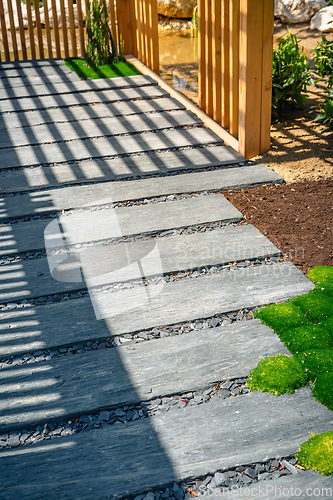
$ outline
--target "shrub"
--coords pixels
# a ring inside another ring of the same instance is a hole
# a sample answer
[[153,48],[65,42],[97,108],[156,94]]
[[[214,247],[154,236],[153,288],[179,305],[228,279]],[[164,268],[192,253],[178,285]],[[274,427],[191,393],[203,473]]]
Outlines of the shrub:
[[296,454],[297,459],[300,465],[307,469],[312,469],[324,475],[333,475],[333,430],[322,434],[312,434],[310,439],[302,444]]
[[310,66],[307,62],[306,56],[304,53],[304,49],[300,50],[296,36],[290,33],[289,28],[287,33],[279,39],[278,49],[273,51],[272,111],[273,116],[277,118],[285,114],[289,114],[291,108],[304,108],[307,96],[302,92],[306,92],[307,85],[314,85],[314,82],[309,73]]
[[116,49],[108,23],[108,15],[105,0],[86,0],[87,10],[86,32],[87,36],[85,59],[90,66],[100,66],[113,63],[116,56]]

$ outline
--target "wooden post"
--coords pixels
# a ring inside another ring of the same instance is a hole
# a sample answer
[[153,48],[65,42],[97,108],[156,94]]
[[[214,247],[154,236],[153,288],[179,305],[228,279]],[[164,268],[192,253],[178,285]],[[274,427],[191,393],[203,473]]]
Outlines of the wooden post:
[[109,11],[110,21],[111,27],[111,31],[113,39],[114,42],[116,46],[118,45],[117,40],[116,24],[115,15],[115,9],[114,0],[110,0],[108,1]]
[[143,10],[142,15],[143,13],[144,35],[144,43],[145,63],[149,68],[151,63],[150,50],[150,36],[149,15],[149,0],[143,0]]
[[221,0],[222,4],[222,73],[222,117],[221,124],[223,128],[228,129],[230,125],[230,68],[229,63],[230,57],[229,42],[230,44],[229,33],[229,24],[230,2],[231,0]]
[[135,31],[134,26],[131,22],[134,18],[134,0],[117,0],[118,24],[118,28],[122,34],[122,38],[124,45],[124,54],[133,54],[136,52],[135,47]]
[[43,0],[43,5],[45,20],[45,28],[47,39],[48,52],[48,56],[49,58],[53,58],[52,42],[51,37],[51,33],[49,19],[48,7],[47,0]]
[[62,32],[63,36],[64,50],[65,58],[69,57],[68,35],[67,32],[66,16],[65,9],[64,0],[60,0],[61,19],[62,23]]
[[5,61],[10,61],[10,54],[9,50],[7,32],[6,28],[4,10],[3,6],[3,2],[4,1],[0,0],[0,20],[2,37],[2,41],[4,49],[5,57]]
[[52,6],[52,11],[53,27],[53,31],[55,39],[56,53],[57,58],[61,58],[60,40],[59,35],[58,19],[57,16],[56,2],[55,0],[51,0]]
[[8,0],[7,3],[8,7],[8,11],[10,23],[10,29],[12,41],[14,57],[14,60],[17,61],[19,60],[17,44],[16,33],[14,22],[12,4],[12,0]]
[[221,122],[221,108],[222,104],[221,100],[222,94],[221,90],[222,88],[222,77],[221,66],[221,0],[212,0],[212,47],[213,69],[213,119],[219,123]]
[[205,73],[206,79],[206,112],[211,118],[213,115],[213,93],[212,89],[213,81],[212,58],[212,31],[211,6],[212,0],[205,0],[205,57],[206,69]]
[[265,0],[264,5],[263,47],[262,56],[263,57],[262,64],[262,92],[261,115],[261,135],[260,154],[267,152],[270,148],[271,113],[272,99],[272,74],[273,52],[274,11],[274,0]]
[[149,11],[150,15],[149,14],[150,32],[150,40],[151,64],[151,68],[158,76],[160,72],[159,65],[159,49],[158,26],[158,19],[157,4],[157,0],[149,0],[150,7]]
[[142,60],[142,56],[141,37],[141,32],[142,28],[141,28],[140,7],[140,0],[135,0],[135,17],[136,21],[135,26],[136,46],[137,50],[137,56],[139,60]]
[[268,0],[240,0],[240,76],[239,111],[239,152],[248,159],[259,154],[260,150],[261,134],[261,107],[262,101],[261,97],[262,91],[262,52],[264,9],[264,3]]
[[234,0],[230,2],[230,134],[237,138],[238,134],[239,108],[239,40],[240,32],[239,28],[240,20],[240,4],[239,0]]
[[[80,48],[80,56],[84,58],[85,52],[85,48],[84,27],[84,23],[82,9],[82,5],[81,0],[75,0],[77,1],[78,21],[79,28]],[[116,38],[114,40],[116,43]],[[112,6],[113,4],[113,0],[112,1]]]
[[204,112],[206,108],[206,86],[205,88],[206,81],[206,77],[205,73],[206,69],[205,56],[205,0],[198,0],[198,64],[198,77],[199,99],[199,106]]
[[72,57],[77,57],[77,44],[76,39],[75,24],[74,17],[73,4],[73,0],[68,0],[69,19],[70,23],[70,35],[71,41]]
[[34,0],[34,7],[36,19],[36,24],[38,41],[39,53],[39,59],[44,59],[44,52],[43,41],[41,25],[40,16],[39,4],[38,0]]
[[27,60],[27,55],[25,37],[25,33],[23,23],[22,13],[21,4],[21,0],[16,0],[17,14],[18,15],[19,27],[21,46],[23,60]]
[[35,41],[33,25],[32,21],[32,17],[31,0],[26,0],[27,14],[28,21],[29,37],[30,45],[31,57],[32,59],[36,59]]

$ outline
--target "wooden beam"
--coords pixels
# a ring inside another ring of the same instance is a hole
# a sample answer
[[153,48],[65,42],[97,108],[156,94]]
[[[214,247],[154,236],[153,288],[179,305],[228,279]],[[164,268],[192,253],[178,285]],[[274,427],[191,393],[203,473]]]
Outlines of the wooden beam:
[[274,0],[265,0],[264,5],[263,31],[262,68],[262,92],[261,115],[261,134],[260,153],[262,154],[266,152],[270,149],[271,114],[272,98],[272,74],[273,52],[274,11]]
[[213,83],[212,54],[212,21],[211,17],[212,13],[211,8],[212,0],[205,0],[205,57],[206,69],[205,73],[206,79],[206,112],[211,118],[213,115],[213,93],[212,89]]
[[151,68],[155,73],[159,75],[160,71],[159,64],[159,48],[158,25],[158,17],[157,4],[157,0],[149,0],[150,8],[149,13],[150,11],[150,48],[152,59],[151,64]]
[[222,118],[221,123],[223,128],[228,129],[230,125],[230,58],[230,54],[229,45],[230,41],[229,28],[230,2],[231,0],[221,0],[222,4],[222,20],[221,18],[222,25]]
[[222,77],[221,54],[221,36],[222,32],[221,27],[221,0],[212,0],[212,51],[213,73],[213,119],[219,123],[221,122],[222,102],[221,100],[222,96]]
[[239,105],[239,48],[240,26],[240,0],[233,0],[230,4],[230,78],[230,132],[234,137],[238,137]]
[[205,32],[205,0],[198,0],[198,64],[198,77],[199,99],[199,106],[202,110],[206,110],[206,73],[205,50],[205,39],[206,41]]
[[131,22],[135,18],[134,11],[134,0],[117,0],[118,27],[120,30],[124,46],[124,54],[130,54],[135,53],[135,29]]

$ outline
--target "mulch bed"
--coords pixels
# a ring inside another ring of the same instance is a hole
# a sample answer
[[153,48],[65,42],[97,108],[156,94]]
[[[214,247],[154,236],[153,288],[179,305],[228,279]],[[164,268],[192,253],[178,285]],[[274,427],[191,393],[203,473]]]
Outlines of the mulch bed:
[[291,261],[306,275],[311,268],[317,265],[333,266],[333,236],[332,232],[333,212],[333,179],[325,179],[317,181],[306,181],[287,184],[270,186],[225,193],[226,198],[245,216],[248,223],[252,224],[281,250],[285,259]]

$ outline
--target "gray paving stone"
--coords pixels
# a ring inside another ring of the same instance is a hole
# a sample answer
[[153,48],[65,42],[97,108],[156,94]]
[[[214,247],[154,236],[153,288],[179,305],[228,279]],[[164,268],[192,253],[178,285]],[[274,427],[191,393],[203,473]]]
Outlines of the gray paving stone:
[[1,161],[0,168],[15,168],[25,166],[37,166],[43,164],[51,164],[55,163],[97,158],[108,156],[155,151],[190,146],[195,146],[209,144],[215,144],[219,145],[223,144],[223,140],[218,137],[208,129],[200,128],[190,129],[168,130],[157,132],[149,132],[142,134],[136,134],[128,136],[112,137],[99,137],[95,139],[77,140],[52,144],[29,146],[24,146],[16,148],[4,149],[1,153]]
[[[151,273],[158,268],[160,260],[163,273],[178,273],[182,268],[186,270],[216,264],[226,264],[243,260],[276,256],[280,256],[280,251],[254,227],[249,225],[235,227],[230,226],[207,233],[196,233],[189,235],[180,235],[170,238],[164,238],[157,240],[156,245],[158,252],[155,262],[153,254],[150,259]],[[71,269],[81,269],[85,279],[93,278],[114,271],[122,271],[116,274],[106,277],[104,284],[128,280],[141,279],[140,269],[129,265],[137,260],[138,256],[144,256],[154,249],[155,245],[154,241],[128,243],[124,246],[105,245],[101,244],[86,250],[74,250],[69,256],[71,263]],[[28,260],[10,263],[1,267],[3,280],[9,279],[13,280],[13,285],[9,290],[4,286],[0,287],[0,303],[6,303],[12,300],[24,299],[29,289],[29,299],[47,295],[85,288],[84,281],[80,286],[77,282],[59,281],[61,276],[65,277],[66,269],[61,266],[51,274],[47,256],[34,260]],[[25,286],[14,286],[14,279],[24,278]]]
[[[29,98],[55,95],[60,97],[64,94],[74,94],[82,92],[110,90],[113,89],[134,88],[155,85],[158,83],[149,76],[141,75],[136,76],[99,79],[95,80],[75,80],[64,83],[55,83],[50,86],[47,82],[43,85],[39,85],[26,87],[15,87],[13,88],[7,87],[0,90],[0,101],[15,98]],[[42,73],[50,73],[54,74],[54,68],[23,68],[21,69],[9,69],[3,71],[9,76],[38,76]],[[64,73],[68,73],[68,69],[60,68]]]
[[[196,390],[222,379],[232,378],[248,373],[265,357],[288,352],[274,332],[256,320],[245,324],[236,324],[232,326],[161,339],[157,342],[137,344],[132,352],[123,347],[101,351],[91,351],[84,354],[69,357],[54,358],[41,369],[33,367],[10,368],[0,371],[1,386],[11,385],[11,389],[17,400],[16,405],[12,400],[4,399],[0,402],[0,432],[34,425],[57,419],[59,408],[59,398],[64,409],[61,419],[70,420],[79,415],[94,412],[110,406],[130,406],[144,400],[165,396],[170,394]],[[36,409],[33,397],[36,393],[35,387],[38,387],[38,394],[41,398]],[[48,394],[50,390],[53,395],[58,394],[57,398],[42,398],[42,394]],[[109,419],[108,412],[103,411],[100,415],[100,421]],[[177,399],[170,402],[179,406]],[[19,379],[13,379],[14,373]]]
[[[55,247],[64,246],[64,241],[68,244],[74,244],[111,238],[118,238],[123,236],[144,233],[148,231],[160,231],[217,221],[236,222],[242,220],[242,215],[235,207],[220,194],[214,194],[201,197],[192,197],[167,203],[149,204],[141,206],[135,206],[82,212],[78,211],[66,216],[62,215],[56,219],[36,220],[11,224],[0,227],[0,235],[5,237],[10,234],[14,240],[8,240],[0,251],[0,255],[8,255],[28,251]],[[59,240],[59,228],[58,224],[62,225],[62,235]],[[107,203],[109,199],[103,199],[99,203]]]
[[32,351],[38,349],[71,344],[99,338],[106,339],[113,335],[122,335],[155,327],[189,321],[222,313],[289,299],[293,296],[308,292],[314,285],[299,270],[289,263],[282,263],[273,265],[221,273],[217,275],[209,275],[195,279],[166,283],[157,295],[149,300],[143,295],[141,305],[133,302],[133,294],[126,290],[110,294],[97,295],[102,302],[95,303],[96,311],[104,316],[103,321],[97,320],[89,297],[51,304],[31,309],[17,309],[0,313],[0,325],[2,338],[7,340],[0,346],[0,355],[4,357],[9,354]]
[[[39,95],[37,91],[38,97],[27,97],[20,99],[9,99],[10,95],[0,100],[0,113],[18,111],[18,112],[32,110],[54,108],[60,108],[79,105],[98,103],[108,103],[120,101],[130,101],[134,99],[149,99],[158,97],[169,97],[169,93],[158,86],[150,86],[130,88],[125,88],[112,90],[110,84],[106,85],[102,83],[99,88],[88,90],[82,93],[78,92],[71,93],[68,88],[69,93],[50,95]],[[87,87],[87,82],[80,82]],[[97,82],[102,80],[94,80]]]
[[[303,441],[308,439],[309,431],[319,433],[329,431],[332,425],[332,413],[314,400],[310,388],[304,388],[291,395],[274,396],[262,393],[252,393],[247,397],[224,400],[215,399],[209,404],[192,407],[187,410],[164,414],[123,426],[119,425],[62,438],[53,442],[32,444],[27,450],[0,450],[2,478],[0,490],[8,499],[44,499],[48,498],[86,499],[107,497],[116,498],[132,494],[134,495],[159,485],[207,474],[212,471],[254,461],[263,460],[266,456],[287,455],[295,451]],[[331,479],[316,475],[301,484],[303,477],[299,475],[276,480],[293,485],[298,478],[298,485],[318,486],[318,477],[323,485],[331,486]],[[229,429],[228,434],[221,432],[221,424]],[[293,425],[285,426],[286,420]]]
[[[32,74],[22,74],[22,71],[14,70],[7,70],[6,73],[17,73],[13,76],[3,77],[0,78],[0,100],[2,95],[4,89],[6,95],[8,91],[11,93],[12,89],[19,87],[31,87],[32,95],[36,95],[36,89],[39,84],[44,87],[47,85],[52,86],[60,83],[64,84],[83,80],[76,75],[76,74],[65,67],[45,66],[44,67],[34,68]],[[30,68],[25,70],[30,72],[32,68]]]
[[52,59],[29,60],[23,61],[15,61],[1,62],[0,65],[0,69],[26,68],[46,66],[65,66],[64,60],[61,58],[56,58]]
[[124,117],[102,118],[97,118],[93,120],[88,120],[57,124],[40,125],[30,128],[25,127],[21,128],[7,129],[7,134],[0,139],[0,149],[5,148],[10,148],[18,146],[27,146],[37,144],[43,144],[97,137],[101,137],[116,136],[124,134],[129,134],[174,128],[182,126],[192,126],[202,124],[202,121],[192,112],[181,110],[176,110],[170,112],[166,111],[158,114],[140,115],[129,118]]

